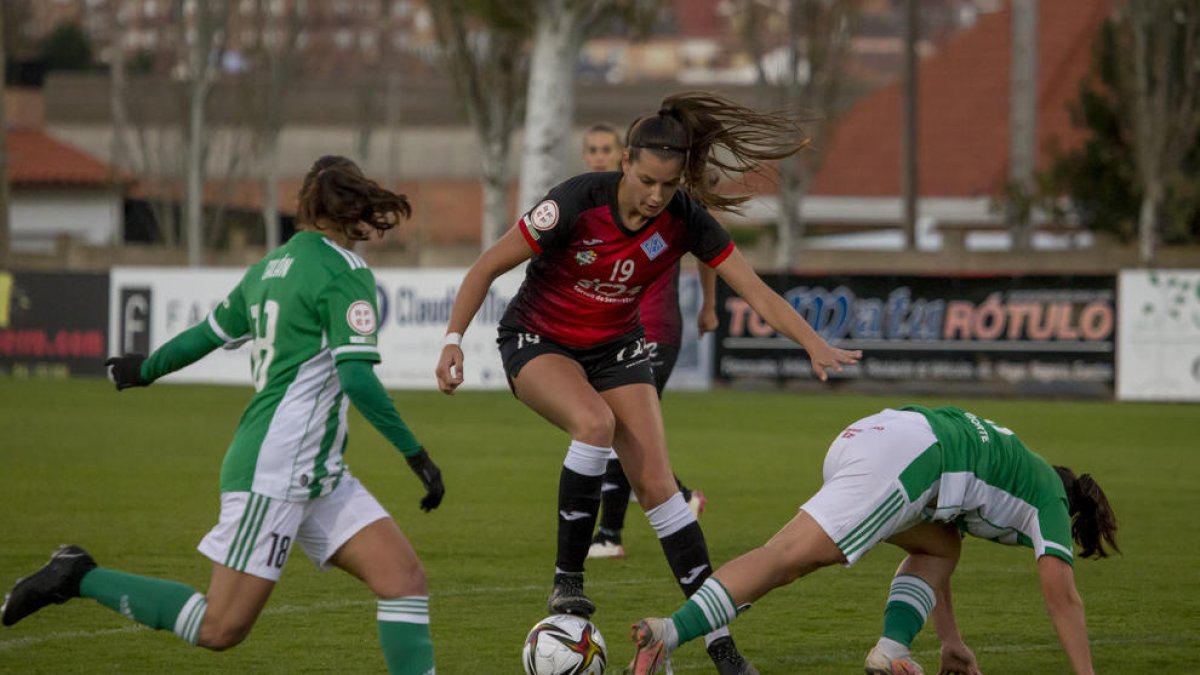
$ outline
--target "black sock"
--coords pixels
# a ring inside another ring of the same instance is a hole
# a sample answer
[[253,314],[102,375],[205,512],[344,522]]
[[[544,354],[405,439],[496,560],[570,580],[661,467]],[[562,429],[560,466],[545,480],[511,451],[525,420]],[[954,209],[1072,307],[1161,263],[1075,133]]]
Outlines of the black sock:
[[690,597],[713,572],[703,533],[698,523],[693,521],[682,529],[659,540],[675,577],[686,597]]
[[604,483],[610,483],[617,487],[601,492],[600,532],[609,539],[620,543],[620,534],[623,528],[631,491],[631,487],[621,467],[619,460],[614,459],[607,462]]
[[560,475],[558,506],[558,541],[556,567],[564,573],[582,573],[600,505],[602,475],[589,476],[578,473],[564,466]]

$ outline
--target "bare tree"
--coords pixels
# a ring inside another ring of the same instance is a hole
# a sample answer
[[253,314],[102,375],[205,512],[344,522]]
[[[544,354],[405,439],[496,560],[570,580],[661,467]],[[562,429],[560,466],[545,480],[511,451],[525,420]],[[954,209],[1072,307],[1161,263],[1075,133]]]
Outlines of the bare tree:
[[509,221],[508,188],[510,181],[509,161],[512,134],[520,120],[528,79],[529,61],[526,49],[529,4],[502,0],[446,0],[431,4],[444,64],[451,77],[480,143],[483,155],[482,162],[484,204],[481,237],[482,248],[487,248],[502,234]]
[[209,147],[209,132],[205,117],[207,101],[225,50],[230,4],[229,0],[209,0],[205,2],[190,0],[175,0],[175,9],[186,52],[184,67],[187,122],[185,129],[184,173],[185,177],[185,203],[184,218],[189,266],[200,266],[203,262],[203,196]]
[[518,209],[525,209],[564,178],[567,154],[574,145],[569,137],[574,117],[574,73],[580,47],[584,39],[608,19],[615,17],[635,26],[645,23],[657,13],[657,0],[532,0],[535,19],[527,96]]
[[1181,174],[1185,157],[1200,132],[1200,6],[1193,0],[1159,0],[1152,2],[1137,0],[1123,4],[1122,38],[1132,58],[1124,60],[1119,79],[1122,96],[1132,102],[1132,143],[1143,197],[1139,218],[1139,255],[1142,265],[1152,265],[1160,236],[1160,216],[1168,185]]
[[309,7],[307,0],[298,0],[285,6],[279,14],[271,8],[277,5],[267,0],[258,0],[257,15],[260,25],[256,67],[249,80],[253,85],[251,94],[255,152],[261,168],[262,196],[261,212],[264,226],[265,247],[269,250],[281,244],[281,229],[278,207],[280,160],[280,136],[284,121],[286,93],[299,71],[298,42],[301,29],[308,15]]
[[[845,72],[858,11],[858,0],[787,0],[786,4],[761,0],[742,0],[740,22],[744,42],[754,58],[760,84],[769,87],[783,111],[809,116],[808,132],[819,141],[803,152],[779,163],[779,182],[780,214],[775,262],[776,268],[787,269],[793,265],[798,241],[805,235],[802,203],[824,159],[824,135],[828,122],[841,105]],[[785,26],[782,34],[771,31],[772,24]]]

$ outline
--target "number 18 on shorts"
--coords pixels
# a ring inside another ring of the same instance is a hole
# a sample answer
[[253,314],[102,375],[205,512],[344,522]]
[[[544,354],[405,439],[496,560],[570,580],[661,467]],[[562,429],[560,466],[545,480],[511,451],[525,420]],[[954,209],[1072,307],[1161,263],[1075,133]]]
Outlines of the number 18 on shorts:
[[327,495],[306,502],[289,502],[250,492],[226,492],[221,495],[220,521],[201,541],[197,549],[212,561],[251,575],[277,582],[293,548],[298,545],[319,568],[328,569],[330,559],[343,544],[364,527],[389,515],[371,494],[352,476],[344,474],[337,488]]

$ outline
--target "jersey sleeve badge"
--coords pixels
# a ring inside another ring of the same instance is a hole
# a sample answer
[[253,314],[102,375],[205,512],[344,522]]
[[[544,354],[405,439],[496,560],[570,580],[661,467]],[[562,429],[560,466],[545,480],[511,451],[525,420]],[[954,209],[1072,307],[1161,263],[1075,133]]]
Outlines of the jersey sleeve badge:
[[361,335],[370,335],[374,333],[377,327],[377,323],[374,308],[368,301],[359,300],[351,304],[347,309],[346,318],[349,327],[357,333]]

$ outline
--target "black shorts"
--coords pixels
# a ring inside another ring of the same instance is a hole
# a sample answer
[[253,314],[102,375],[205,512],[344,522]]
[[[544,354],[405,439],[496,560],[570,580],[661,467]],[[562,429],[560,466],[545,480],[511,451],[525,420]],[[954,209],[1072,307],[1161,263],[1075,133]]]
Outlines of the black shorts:
[[681,346],[677,343],[647,342],[647,346],[650,352],[650,362],[653,370],[656,389],[660,399],[678,358]]
[[522,367],[534,358],[544,354],[560,354],[577,362],[583,369],[590,384],[599,392],[630,384],[656,384],[655,376],[650,363],[650,354],[641,329],[609,342],[590,347],[571,347],[554,342],[542,336],[513,327],[500,326],[497,342],[500,350],[503,366],[511,388]]

